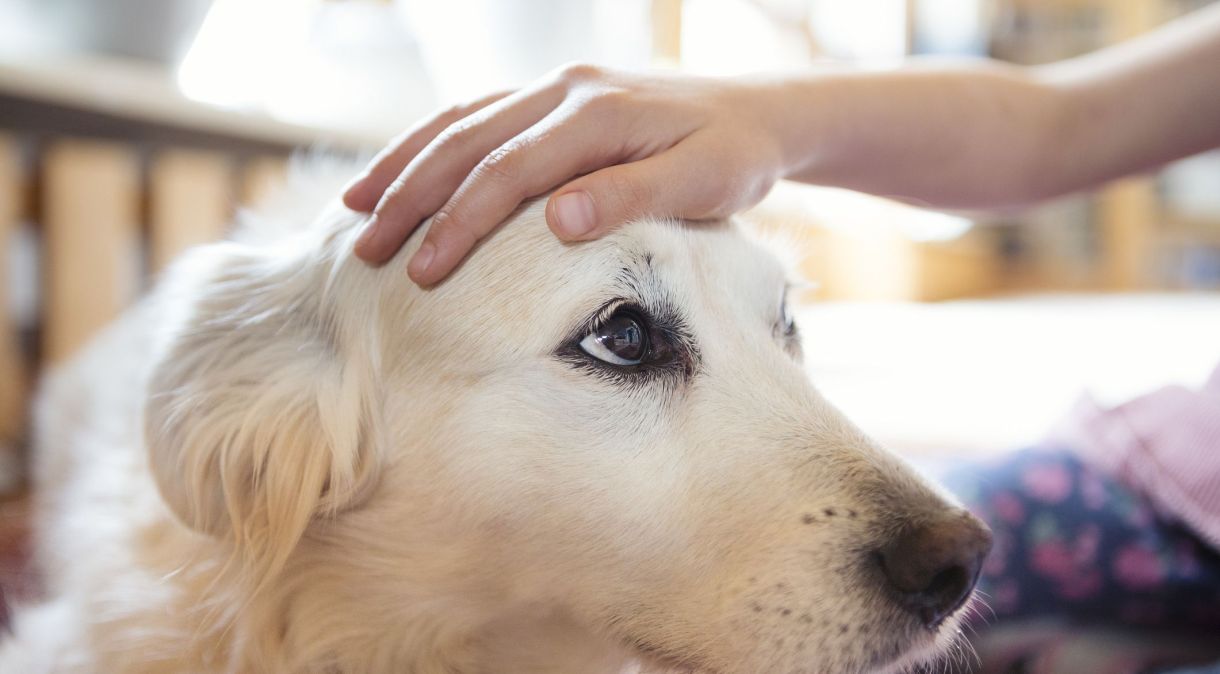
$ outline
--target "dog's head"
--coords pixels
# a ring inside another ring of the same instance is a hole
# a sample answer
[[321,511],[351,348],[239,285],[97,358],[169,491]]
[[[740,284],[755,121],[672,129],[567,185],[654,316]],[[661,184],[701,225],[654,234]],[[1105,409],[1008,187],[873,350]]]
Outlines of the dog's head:
[[367,604],[368,621],[390,627],[425,617],[455,639],[477,639],[481,628],[541,614],[649,661],[710,672],[862,672],[895,669],[934,652],[951,639],[989,541],[986,529],[854,427],[816,392],[802,368],[800,340],[785,303],[786,279],[777,261],[730,224],[635,223],[600,241],[566,246],[550,236],[538,203],[520,212],[448,281],[430,290],[415,288],[402,271],[410,246],[392,264],[373,270],[349,257],[356,217],[334,212],[314,230],[277,245],[225,244],[201,250],[179,268],[166,292],[182,301],[162,340],[151,382],[147,424],[154,474],[171,509],[190,527],[231,539],[264,584],[280,570],[317,574]]

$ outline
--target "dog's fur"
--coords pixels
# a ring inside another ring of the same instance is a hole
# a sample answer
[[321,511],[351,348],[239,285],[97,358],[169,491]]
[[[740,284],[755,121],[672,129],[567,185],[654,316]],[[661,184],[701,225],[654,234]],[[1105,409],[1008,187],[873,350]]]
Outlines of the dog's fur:
[[[8,673],[593,673],[693,671],[725,674],[896,671],[941,649],[956,635],[957,617],[929,631],[891,599],[872,553],[903,528],[957,508],[846,421],[810,386],[780,314],[785,282],[780,266],[732,223],[637,222],[598,242],[563,245],[546,230],[539,202],[522,209],[448,281],[428,291],[409,283],[402,269],[419,236],[391,263],[375,270],[350,254],[362,217],[332,205],[311,225],[278,235],[256,226],[241,239],[195,249],[176,265],[154,293],[45,384],[38,427],[39,556],[48,584],[48,601],[19,611],[13,634],[0,649],[0,671]],[[682,364],[668,370],[624,372],[594,362],[574,347],[606,305],[621,298],[681,328]]]

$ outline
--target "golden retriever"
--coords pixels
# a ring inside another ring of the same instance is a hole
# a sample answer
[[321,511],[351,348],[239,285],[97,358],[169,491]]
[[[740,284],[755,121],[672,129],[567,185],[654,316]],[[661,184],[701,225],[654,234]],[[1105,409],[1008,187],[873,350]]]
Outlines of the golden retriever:
[[[251,224],[233,240],[192,250],[152,293],[45,384],[38,421],[39,560],[49,584],[46,602],[19,610],[13,634],[0,647],[0,670],[6,673],[623,674],[634,672],[837,674],[901,671],[940,653],[953,640],[990,538],[986,528],[858,430],[815,391],[802,366],[799,334],[785,305],[786,279],[780,264],[735,223],[634,222],[596,243],[562,244],[548,232],[536,201],[520,210],[443,285],[420,290],[402,272],[414,242],[384,268],[369,268],[350,253],[363,217],[334,205],[316,210],[312,223]],[[317,188],[290,196],[298,211],[316,197]]]

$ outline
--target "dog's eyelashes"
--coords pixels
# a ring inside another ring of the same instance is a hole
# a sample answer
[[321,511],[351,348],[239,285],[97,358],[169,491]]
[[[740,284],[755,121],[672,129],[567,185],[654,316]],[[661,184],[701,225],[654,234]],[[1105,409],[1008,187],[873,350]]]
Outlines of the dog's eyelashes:
[[609,364],[620,366],[632,366],[641,364],[648,355],[650,343],[648,331],[642,320],[632,312],[620,311],[612,315],[582,339],[579,344],[581,349],[587,354]]
[[794,335],[796,331],[796,326],[794,318],[791,313],[786,301],[781,302],[779,327],[781,335],[787,337]]
[[798,327],[788,305],[785,295],[781,297],[779,319],[774,328],[775,335],[780,341],[784,348],[791,356],[799,361],[802,356]]

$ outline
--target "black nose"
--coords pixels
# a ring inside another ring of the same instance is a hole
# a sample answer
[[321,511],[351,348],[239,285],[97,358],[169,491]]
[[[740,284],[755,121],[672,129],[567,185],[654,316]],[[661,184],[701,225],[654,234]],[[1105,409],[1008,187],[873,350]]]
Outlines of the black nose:
[[974,516],[964,512],[955,512],[951,516],[910,527],[879,551],[880,563],[890,586],[899,595],[899,601],[929,628],[934,628],[966,602],[974,588],[980,569],[992,543],[990,530]]

